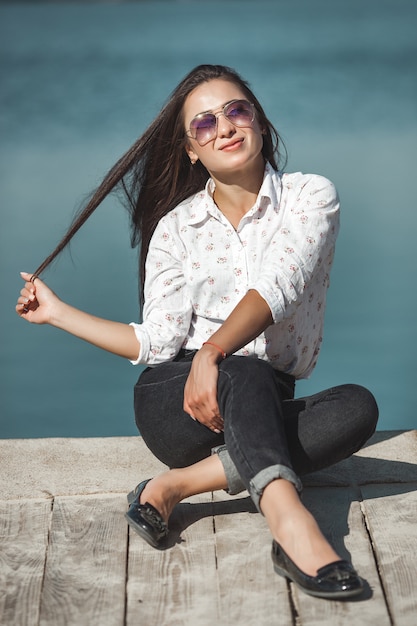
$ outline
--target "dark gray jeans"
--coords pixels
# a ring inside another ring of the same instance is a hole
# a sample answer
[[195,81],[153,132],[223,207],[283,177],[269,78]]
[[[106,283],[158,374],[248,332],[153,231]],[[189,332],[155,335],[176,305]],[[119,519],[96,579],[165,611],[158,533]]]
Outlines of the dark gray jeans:
[[349,456],[362,447],[375,430],[378,417],[378,409],[374,398],[368,390],[360,386],[350,384],[337,386],[308,397],[294,399],[295,378],[276,371],[267,362],[251,357],[230,356],[219,364],[218,399],[221,414],[224,420],[224,433],[216,434],[183,411],[183,392],[195,351],[187,353],[182,351],[175,361],[148,368],[142,373],[135,387],[135,415],[138,428],[146,444],[156,457],[171,468],[188,466],[217,451],[223,464],[230,493],[238,493],[246,488],[258,509],[263,490],[273,479],[281,477],[291,481],[301,491],[301,483],[298,476],[325,468]]

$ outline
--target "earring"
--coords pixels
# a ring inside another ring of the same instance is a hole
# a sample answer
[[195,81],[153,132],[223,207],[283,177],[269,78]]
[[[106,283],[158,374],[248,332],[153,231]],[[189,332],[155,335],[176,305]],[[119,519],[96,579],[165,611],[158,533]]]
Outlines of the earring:
[[193,167],[196,163],[197,161],[197,159],[190,158],[190,162]]

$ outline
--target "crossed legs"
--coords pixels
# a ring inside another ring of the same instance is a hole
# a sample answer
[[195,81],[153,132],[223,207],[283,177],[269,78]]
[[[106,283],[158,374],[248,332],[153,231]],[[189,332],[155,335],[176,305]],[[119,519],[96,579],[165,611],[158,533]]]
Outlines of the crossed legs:
[[339,558],[323,536],[313,517],[301,502],[297,491],[299,474],[320,469],[347,457],[362,446],[375,429],[377,410],[373,396],[361,387],[351,385],[338,387],[305,399],[293,400],[285,398],[269,365],[243,357],[231,357],[222,363],[219,379],[219,403],[225,422],[224,440],[193,420],[182,411],[182,393],[191,363],[183,362],[169,364],[158,372],[158,368],[148,371],[136,387],[135,404],[138,427],[148,446],[165,463],[173,468],[150,481],[141,494],[139,502],[152,504],[167,522],[174,506],[186,497],[204,492],[229,488],[230,480],[219,455],[209,455],[212,448],[225,442],[233,466],[261,512],[265,517],[273,537],[302,571],[313,577],[319,568]]

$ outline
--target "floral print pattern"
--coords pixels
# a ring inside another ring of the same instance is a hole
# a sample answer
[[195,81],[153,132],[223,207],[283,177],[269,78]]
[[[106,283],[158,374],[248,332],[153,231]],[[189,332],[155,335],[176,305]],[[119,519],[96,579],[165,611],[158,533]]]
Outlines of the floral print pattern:
[[339,225],[339,200],[333,184],[324,177],[310,174],[275,172],[268,163],[265,170],[264,180],[254,207],[244,215],[237,229],[233,228],[213,201],[214,182],[209,180],[205,189],[185,201],[161,219],[151,240],[146,265],[145,300],[142,324],[132,323],[140,345],[140,354],[136,362],[154,365],[174,358],[180,348],[197,349],[216,331],[249,289],[256,289],[270,306],[274,322],[263,334],[235,354],[266,359],[276,368],[300,378],[307,377],[315,367],[321,344],[326,295]]

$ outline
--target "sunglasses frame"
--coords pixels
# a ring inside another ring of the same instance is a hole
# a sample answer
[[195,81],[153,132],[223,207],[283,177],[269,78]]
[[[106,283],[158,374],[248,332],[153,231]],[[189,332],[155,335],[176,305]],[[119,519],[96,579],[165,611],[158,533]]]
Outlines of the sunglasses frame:
[[[256,113],[255,105],[248,100],[239,98],[241,99],[234,99],[226,103],[218,113],[216,114],[211,111],[205,111],[198,114],[191,120],[189,129],[186,132],[187,136],[197,141],[200,146],[204,146],[215,138],[217,134],[218,118],[221,114],[231,123],[235,126],[243,128],[246,127],[250,127],[255,119]],[[243,125],[237,124],[233,120],[229,118],[225,110],[236,102],[241,102],[249,105],[252,111],[252,119]],[[194,134],[191,127],[194,121],[202,119],[206,116],[209,116],[215,119],[215,124],[213,127],[213,135],[202,143],[197,138],[197,129],[194,129]]]

